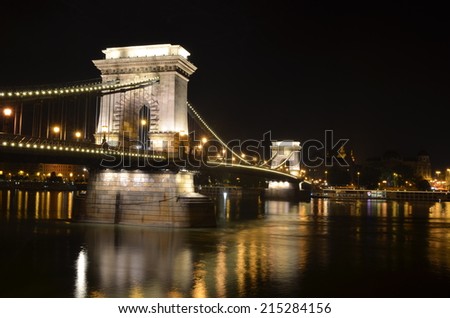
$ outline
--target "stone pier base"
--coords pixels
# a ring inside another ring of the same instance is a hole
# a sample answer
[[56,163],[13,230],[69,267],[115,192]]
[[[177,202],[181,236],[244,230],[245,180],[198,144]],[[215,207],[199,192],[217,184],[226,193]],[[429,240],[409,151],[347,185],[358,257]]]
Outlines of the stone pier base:
[[211,227],[216,226],[216,221],[213,202],[207,197],[194,192],[193,173],[189,172],[151,171],[105,170],[91,171],[87,192],[85,207],[85,213],[81,216],[80,221],[122,224],[169,227]]
[[300,189],[297,184],[285,182],[279,182],[273,181],[268,183],[269,185],[264,194],[265,199],[272,200],[298,201],[310,202],[311,192],[309,189]]

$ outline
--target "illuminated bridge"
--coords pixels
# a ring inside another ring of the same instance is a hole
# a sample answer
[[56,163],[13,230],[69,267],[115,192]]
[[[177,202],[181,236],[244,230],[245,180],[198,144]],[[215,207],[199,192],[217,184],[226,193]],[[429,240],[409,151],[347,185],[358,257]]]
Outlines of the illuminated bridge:
[[104,50],[105,59],[92,61],[101,73],[101,80],[81,82],[58,86],[0,89],[1,126],[0,143],[0,160],[4,162],[26,162],[86,165],[90,170],[90,174],[85,221],[176,226],[208,226],[211,222],[202,223],[211,210],[207,199],[194,191],[194,175],[201,173],[218,172],[244,176],[248,175],[259,176],[265,180],[286,184],[292,189],[297,189],[302,180],[299,174],[298,163],[292,163],[300,148],[272,152],[273,157],[264,161],[262,155],[256,153],[246,154],[244,149],[229,146],[205,121],[187,99],[187,89],[189,77],[197,68],[188,60],[189,52],[177,45],[164,44],[146,46],[111,48]]

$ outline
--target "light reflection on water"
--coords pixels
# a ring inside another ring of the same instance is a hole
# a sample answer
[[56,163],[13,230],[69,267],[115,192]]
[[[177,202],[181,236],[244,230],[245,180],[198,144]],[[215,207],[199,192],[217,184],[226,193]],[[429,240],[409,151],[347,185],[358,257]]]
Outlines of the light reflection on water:
[[57,191],[36,191],[14,190],[0,190],[0,218],[9,220],[11,218],[19,220],[25,220],[29,219],[36,220],[52,220],[71,219],[72,217],[73,202],[74,192]]
[[18,192],[2,191],[0,197],[0,250],[2,262],[0,266],[0,296],[5,297],[411,297],[449,296],[450,272],[450,202],[340,201],[321,199],[297,203],[278,201],[245,200],[221,196],[217,201],[218,228],[212,229],[168,229],[136,226],[74,223],[68,222],[76,212],[74,194],[69,192]]

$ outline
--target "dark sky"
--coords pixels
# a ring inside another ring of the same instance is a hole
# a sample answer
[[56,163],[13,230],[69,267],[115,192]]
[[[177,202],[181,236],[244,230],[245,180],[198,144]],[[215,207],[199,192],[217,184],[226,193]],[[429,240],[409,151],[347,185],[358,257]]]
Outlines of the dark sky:
[[188,95],[190,101],[217,132],[226,139],[261,139],[264,133],[271,131],[273,139],[293,139],[303,142],[314,139],[324,142],[325,130],[333,130],[336,139],[350,139],[346,149],[353,149],[358,160],[381,155],[388,150],[394,150],[406,157],[412,157],[422,150],[428,151],[435,169],[450,166],[448,105],[450,101],[450,21],[444,1],[294,1],[151,1],[94,1],[45,0],[41,1],[3,1],[0,22],[1,49],[0,54],[1,72],[0,87],[73,82],[100,77],[91,60],[103,58],[102,50],[111,47],[169,43],[183,45],[191,54],[190,60],[199,68],[190,79]]

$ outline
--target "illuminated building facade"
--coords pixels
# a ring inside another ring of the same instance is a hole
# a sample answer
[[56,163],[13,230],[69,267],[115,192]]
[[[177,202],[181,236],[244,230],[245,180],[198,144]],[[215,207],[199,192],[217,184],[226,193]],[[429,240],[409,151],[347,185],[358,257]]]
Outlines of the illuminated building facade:
[[300,171],[300,151],[301,149],[300,142],[296,141],[273,141],[271,147],[271,169],[278,169],[283,168],[287,170],[291,174],[295,175],[299,175]]
[[430,157],[428,153],[424,151],[420,151],[418,155],[415,167],[415,171],[417,176],[422,178],[423,179],[428,181],[432,179],[432,173]]
[[154,83],[145,85],[132,90],[115,92],[103,95],[100,104],[100,115],[95,136],[97,144],[107,143],[112,146],[136,146],[157,151],[171,152],[178,148],[180,141],[180,136],[188,135],[187,89],[189,76],[195,72],[196,67],[188,61],[189,52],[179,45],[162,44],[155,45],[109,48],[103,51],[105,59],[92,61],[101,72],[103,83],[134,83],[154,79],[158,79]]

